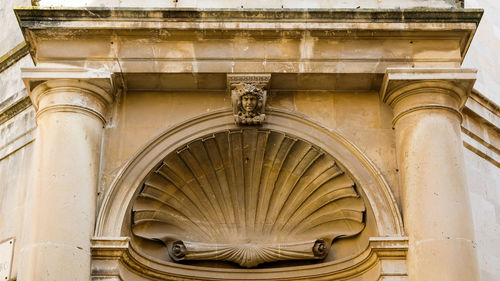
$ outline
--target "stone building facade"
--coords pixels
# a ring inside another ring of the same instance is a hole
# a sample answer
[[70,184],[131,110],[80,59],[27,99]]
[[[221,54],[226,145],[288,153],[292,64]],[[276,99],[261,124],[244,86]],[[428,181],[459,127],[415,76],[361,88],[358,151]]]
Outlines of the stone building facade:
[[499,79],[500,7],[492,1],[419,0],[283,1],[193,1],[11,0],[2,2],[2,27],[0,55],[0,278],[7,280],[448,280],[500,280],[500,112]]

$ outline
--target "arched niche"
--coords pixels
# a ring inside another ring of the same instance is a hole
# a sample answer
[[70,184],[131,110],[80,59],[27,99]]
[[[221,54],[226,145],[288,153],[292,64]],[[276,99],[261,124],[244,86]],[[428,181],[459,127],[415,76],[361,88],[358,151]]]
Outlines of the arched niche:
[[[392,238],[404,240],[401,218],[388,185],[381,175],[367,157],[349,141],[333,130],[326,128],[304,116],[289,112],[275,109],[268,112],[266,121],[258,130],[265,132],[278,132],[312,145],[333,158],[340,168],[349,175],[357,192],[362,199],[366,208],[364,221],[366,225],[359,235],[333,244],[333,253],[320,262],[283,264],[278,263],[273,267],[264,266],[252,269],[245,269],[231,266],[210,264],[205,268],[203,263],[197,264],[175,263],[153,252],[147,252],[148,243],[138,242],[132,233],[132,209],[136,198],[143,189],[144,183],[161,164],[165,158],[180,149],[186,149],[186,145],[209,135],[224,132],[236,132],[241,129],[236,126],[231,112],[227,110],[209,113],[187,121],[166,130],[138,152],[123,168],[113,182],[104,200],[98,216],[95,234],[95,246],[94,256],[102,254],[106,247],[104,244],[115,245],[120,244],[122,248],[127,249],[127,266],[138,272],[147,272],[156,278],[168,278],[168,276],[179,276],[183,278],[204,279],[221,279],[234,280],[249,273],[256,279],[269,279],[273,276],[310,278],[323,275],[345,274],[345,268],[351,268],[351,274],[356,275],[362,272],[371,270],[379,261],[374,249],[383,249],[378,243],[387,244]],[[399,257],[406,255],[404,242],[391,247],[401,249],[394,254]],[[262,278],[257,278],[257,273],[264,274]]]

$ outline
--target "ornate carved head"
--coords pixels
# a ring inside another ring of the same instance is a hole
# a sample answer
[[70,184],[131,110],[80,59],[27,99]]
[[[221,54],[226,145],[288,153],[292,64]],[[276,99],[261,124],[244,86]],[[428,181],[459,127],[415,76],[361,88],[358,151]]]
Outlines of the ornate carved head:
[[237,102],[238,110],[242,113],[248,115],[256,115],[261,112],[263,104],[263,100],[265,89],[264,91],[263,87],[253,83],[241,83],[233,85],[233,90],[238,97]]
[[242,125],[255,125],[260,124],[264,121],[265,117],[264,110],[263,111],[266,92],[265,85],[254,83],[239,83],[231,85],[232,94],[235,98],[236,102],[235,119],[237,124]]
[[241,75],[238,74],[234,75],[228,75],[228,84],[230,87],[233,105],[233,112],[237,125],[261,125],[265,118],[265,105],[267,93],[266,88],[270,79],[270,75]]

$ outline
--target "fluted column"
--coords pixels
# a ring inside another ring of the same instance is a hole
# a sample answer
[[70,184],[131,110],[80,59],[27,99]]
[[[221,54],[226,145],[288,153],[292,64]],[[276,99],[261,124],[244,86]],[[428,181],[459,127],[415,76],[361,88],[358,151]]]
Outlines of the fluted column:
[[90,241],[94,228],[96,201],[96,191],[98,180],[100,153],[105,111],[111,100],[110,94],[98,86],[81,79],[50,79],[31,89],[30,95],[37,112],[38,135],[36,141],[36,172],[33,181],[25,226],[23,246],[21,250],[21,264],[19,268],[18,280],[25,281],[64,281],[75,280],[88,281],[90,277]]
[[393,124],[395,131],[397,158],[403,195],[403,212],[405,228],[409,237],[408,268],[410,281],[470,281],[479,280],[476,252],[474,244],[474,231],[468,190],[465,177],[465,168],[461,135],[461,108],[464,104],[475,80],[475,71],[462,69],[429,70],[401,69],[387,70],[381,93],[383,100],[393,108],[394,115]]

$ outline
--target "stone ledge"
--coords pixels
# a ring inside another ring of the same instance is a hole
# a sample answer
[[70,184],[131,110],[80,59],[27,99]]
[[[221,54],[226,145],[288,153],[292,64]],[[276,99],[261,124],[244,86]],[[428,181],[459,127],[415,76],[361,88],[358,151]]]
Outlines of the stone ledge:
[[0,58],[0,73],[2,72],[11,66],[25,56],[29,54],[29,46],[25,43],[27,42],[22,42],[1,57]]
[[9,105],[1,111],[0,112],[0,124],[2,124],[24,110],[32,105],[30,98],[27,96],[23,96],[25,97],[20,98],[14,102]]
[[478,90],[473,90],[463,110],[464,120],[462,124],[463,142],[465,147],[492,164],[500,168],[500,107],[477,91]]
[[[359,254],[347,259],[319,264],[284,268],[250,269],[238,269],[201,267],[172,263],[150,258],[135,249],[128,237],[93,237],[91,249],[92,255],[92,270],[93,280],[101,280],[98,278],[107,277],[120,278],[122,273],[116,263],[118,262],[135,274],[165,280],[179,279],[188,280],[282,280],[286,278],[293,280],[324,280],[325,276],[332,279],[345,279],[367,275],[364,277],[378,275],[378,277],[397,276],[402,278],[407,276],[405,261],[408,249],[408,237],[371,237],[367,248]],[[381,263],[386,263],[383,268],[379,267]]]
[[174,20],[182,19],[186,20],[203,21],[212,20],[217,21],[235,19],[245,19],[250,21],[263,20],[281,21],[286,20],[300,20],[304,21],[317,20],[351,22],[399,22],[403,23],[414,22],[471,22],[478,25],[483,13],[483,9],[467,9],[423,8],[401,9],[208,9],[186,8],[115,8],[91,7],[79,8],[31,7],[16,7],[15,11],[19,21],[32,20],[47,20],[51,21],[70,20],[76,18],[95,19],[101,21],[107,19],[122,19],[139,18],[143,20],[151,19]]

